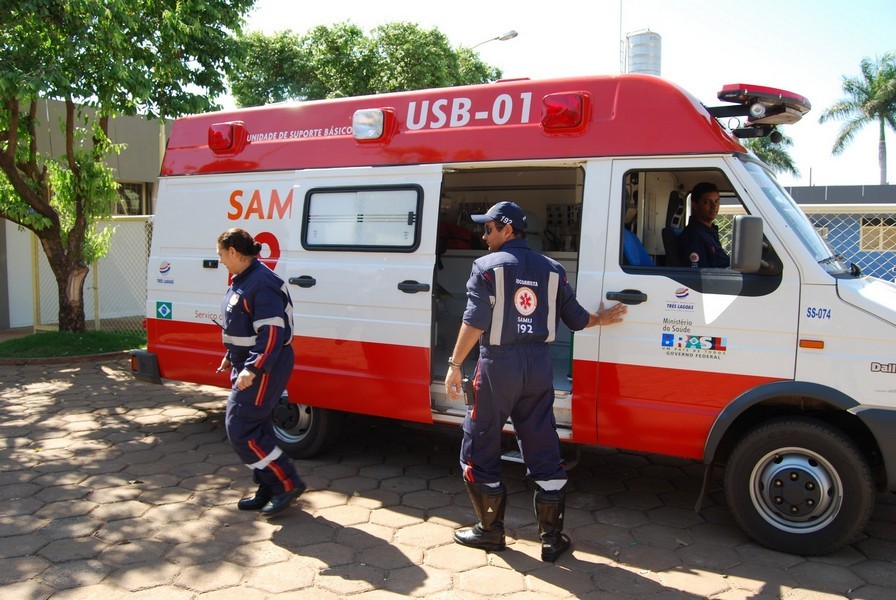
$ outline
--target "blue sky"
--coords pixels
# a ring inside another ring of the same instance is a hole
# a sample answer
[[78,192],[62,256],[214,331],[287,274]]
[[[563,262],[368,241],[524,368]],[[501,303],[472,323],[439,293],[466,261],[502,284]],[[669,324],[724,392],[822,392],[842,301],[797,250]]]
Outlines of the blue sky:
[[[806,96],[814,106],[801,122],[783,129],[795,142],[790,151],[802,176],[780,175],[783,185],[878,185],[878,129],[873,124],[862,131],[841,156],[833,157],[830,152],[840,123],[818,124],[820,112],[842,97],[842,76],[860,76],[859,61],[896,51],[896,2],[889,0],[755,0],[737,3],[714,0],[568,0],[564,2],[534,2],[498,0],[453,0],[449,2],[344,0],[311,3],[292,0],[258,0],[248,19],[247,29],[270,33],[287,29],[301,34],[316,25],[350,21],[367,30],[392,21],[411,21],[425,28],[436,27],[447,35],[453,46],[471,46],[512,29],[520,34],[510,41],[492,41],[476,48],[483,60],[502,69],[505,77],[544,78],[619,73],[621,38],[625,33],[647,29],[662,35],[662,76],[678,83],[707,105],[717,104],[716,93],[726,83],[744,83],[782,88]],[[888,129],[888,180],[896,183],[896,133]]]

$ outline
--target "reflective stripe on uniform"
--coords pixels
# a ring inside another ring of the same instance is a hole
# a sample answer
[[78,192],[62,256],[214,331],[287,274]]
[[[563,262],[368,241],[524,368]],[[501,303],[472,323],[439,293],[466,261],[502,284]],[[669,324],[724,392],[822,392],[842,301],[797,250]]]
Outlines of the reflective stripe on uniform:
[[222,336],[224,344],[229,344],[241,347],[248,347],[250,348],[255,345],[257,336],[232,336],[224,333]]
[[257,332],[261,327],[270,325],[275,327],[284,328],[285,322],[282,317],[276,316],[278,317],[272,317],[270,318],[257,320],[253,322],[253,327]]
[[556,332],[556,324],[557,318],[556,316],[557,304],[556,300],[559,287],[559,273],[555,272],[550,272],[548,282],[548,293],[547,297],[548,305],[547,325],[548,333],[545,342],[550,343],[555,340]]
[[281,448],[277,446],[275,446],[274,450],[270,452],[267,456],[260,460],[254,463],[245,465],[251,469],[263,469],[267,467],[272,462],[282,455],[283,452]]
[[504,274],[504,267],[497,267],[494,269],[495,279],[494,285],[495,291],[495,296],[493,305],[492,316],[489,339],[489,344],[496,346],[501,344],[505,312],[504,305],[505,301]]

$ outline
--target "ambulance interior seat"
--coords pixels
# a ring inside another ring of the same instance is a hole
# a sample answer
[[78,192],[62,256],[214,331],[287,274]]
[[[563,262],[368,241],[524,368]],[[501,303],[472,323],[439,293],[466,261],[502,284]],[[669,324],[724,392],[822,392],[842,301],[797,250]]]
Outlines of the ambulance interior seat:
[[678,239],[683,229],[683,225],[685,209],[685,200],[681,193],[673,190],[670,194],[667,209],[665,227],[661,230],[661,235],[666,258],[666,266],[682,266],[678,251]]
[[623,256],[624,264],[635,266],[654,266],[655,263],[635,233],[634,233],[627,228],[623,227]]

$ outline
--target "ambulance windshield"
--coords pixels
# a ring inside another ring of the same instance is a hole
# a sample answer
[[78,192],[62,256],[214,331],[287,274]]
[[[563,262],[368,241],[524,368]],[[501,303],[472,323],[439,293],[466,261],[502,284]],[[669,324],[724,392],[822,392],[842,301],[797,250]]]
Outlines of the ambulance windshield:
[[784,219],[795,235],[821,266],[828,272],[834,274],[848,272],[849,268],[842,259],[828,244],[821,236],[797,204],[770,173],[759,163],[744,159],[744,164],[747,170],[758,184],[772,205]]

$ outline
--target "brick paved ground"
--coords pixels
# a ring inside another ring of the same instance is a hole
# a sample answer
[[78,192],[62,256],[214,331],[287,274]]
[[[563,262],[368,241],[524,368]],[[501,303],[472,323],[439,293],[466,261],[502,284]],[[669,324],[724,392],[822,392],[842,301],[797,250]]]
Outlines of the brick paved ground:
[[751,543],[733,523],[717,485],[700,515],[692,511],[703,470],[694,462],[590,448],[572,473],[566,523],[576,548],[553,565],[540,562],[530,492],[525,490],[521,465],[507,464],[509,549],[491,555],[452,543],[452,531],[474,518],[456,463],[460,431],[410,428],[379,420],[352,418],[340,445],[325,455],[298,464],[310,487],[293,510],[271,521],[235,509],[235,502],[254,485],[227,445],[223,425],[223,391],[188,385],[154,386],[133,381],[123,360],[55,365],[0,366],[0,597],[7,599],[127,599],[366,598],[630,598],[896,598],[896,502],[881,496],[865,537],[832,556],[809,558],[772,552]]

